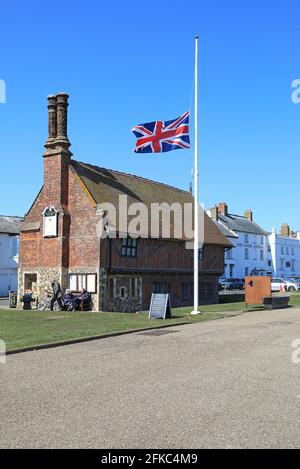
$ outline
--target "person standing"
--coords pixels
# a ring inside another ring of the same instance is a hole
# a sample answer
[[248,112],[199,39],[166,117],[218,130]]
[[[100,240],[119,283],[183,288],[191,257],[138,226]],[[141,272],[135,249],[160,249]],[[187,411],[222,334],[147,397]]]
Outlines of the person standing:
[[53,293],[50,304],[50,310],[53,311],[53,309],[55,302],[57,302],[59,307],[59,311],[63,309],[62,304],[62,295],[61,288],[60,284],[57,279],[54,279],[51,284]]
[[35,301],[34,297],[33,299],[33,294],[31,290],[29,289],[27,289],[22,297],[21,301],[23,302],[23,310],[31,310],[31,303]]

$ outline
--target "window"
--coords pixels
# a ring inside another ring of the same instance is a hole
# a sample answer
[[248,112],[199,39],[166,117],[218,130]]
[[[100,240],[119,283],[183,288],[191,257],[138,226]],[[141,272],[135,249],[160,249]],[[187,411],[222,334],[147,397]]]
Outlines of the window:
[[291,249],[291,254],[294,256],[295,255],[295,251],[293,246]]
[[287,261],[286,263],[286,267],[289,268],[291,267],[291,262]]
[[289,247],[287,245],[286,250],[286,254],[289,255]]
[[140,292],[140,279],[133,277],[125,277],[127,278],[119,277],[109,278],[108,286],[109,296],[110,299],[121,298],[139,298]]
[[71,291],[79,291],[83,288],[87,290],[90,293],[96,293],[97,291],[97,275],[95,274],[70,274],[69,277],[69,287]]
[[122,239],[122,244],[121,255],[124,257],[136,257],[137,253],[137,240],[136,238],[132,238],[128,237]]
[[114,287],[115,283],[113,278],[110,278],[109,283],[109,295],[111,299],[115,298],[115,289]]
[[170,284],[167,282],[154,282],[154,293],[170,293]]
[[245,267],[245,277],[249,275],[249,267]]
[[280,261],[280,270],[283,270],[284,264],[284,259],[281,258]]
[[230,264],[229,267],[229,276],[232,277],[233,277],[234,271],[234,264]]
[[271,267],[272,265],[272,264],[271,260],[268,260],[268,266]]
[[37,283],[37,274],[35,273],[25,273],[24,276],[24,288],[25,290],[29,290],[34,292],[36,291]]
[[18,256],[19,243],[19,239],[18,236],[12,236],[10,237],[11,247],[11,257],[14,257]]
[[295,272],[295,260],[293,259],[291,263],[291,267],[293,272]]
[[284,246],[281,246],[281,254],[284,254]]
[[233,257],[232,249],[231,249],[227,251],[226,254],[226,259],[232,259]]
[[134,298],[137,298],[139,296],[138,279],[139,278],[131,278],[130,281],[130,296]]
[[198,254],[198,259],[199,261],[203,261],[204,257],[204,247],[200,248],[199,247]]
[[245,254],[244,252],[245,256],[245,259],[249,259],[249,249],[247,248],[245,248]]
[[264,238],[265,237],[261,236],[261,244],[264,244]]
[[249,239],[248,234],[245,234],[245,243],[248,243],[249,241]]
[[264,260],[264,251],[262,250],[260,250],[260,260]]
[[269,245],[268,247],[268,251],[270,254],[271,251],[271,247]]

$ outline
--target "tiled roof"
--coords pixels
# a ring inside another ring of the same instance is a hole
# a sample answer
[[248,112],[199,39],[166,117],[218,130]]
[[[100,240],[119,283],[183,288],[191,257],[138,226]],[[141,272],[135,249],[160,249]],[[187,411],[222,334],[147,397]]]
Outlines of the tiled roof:
[[11,234],[19,234],[20,232],[20,224],[23,220],[23,218],[14,216],[4,216],[0,215],[0,233]]
[[234,238],[238,238],[238,235],[234,232],[228,228],[222,223],[216,222],[218,221],[213,220],[216,225],[220,230],[226,237]]
[[[193,202],[193,198],[190,193],[174,187],[147,179],[137,176],[99,167],[84,163],[72,161],[72,165],[78,175],[93,198],[96,204],[108,202],[118,208],[119,195],[128,195],[128,205],[135,202],[141,202],[148,207],[153,203],[161,203],[165,202],[171,205],[176,202],[181,204]],[[221,245],[227,247],[232,245],[204,211],[204,240],[205,244]]]
[[255,234],[262,235],[267,235],[268,233],[259,226],[259,225],[245,217],[237,215],[232,214],[224,215],[219,212],[218,219],[227,226],[226,227],[235,232],[242,232]]

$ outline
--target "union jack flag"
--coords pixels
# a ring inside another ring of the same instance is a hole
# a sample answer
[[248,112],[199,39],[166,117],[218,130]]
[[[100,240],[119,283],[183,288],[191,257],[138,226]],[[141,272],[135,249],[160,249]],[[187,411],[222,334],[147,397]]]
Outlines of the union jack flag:
[[143,124],[133,127],[132,131],[137,137],[136,147],[134,148],[134,152],[139,153],[154,153],[165,152],[177,149],[185,149],[190,148],[189,131],[189,112],[186,112],[179,118],[167,121],[157,121]]

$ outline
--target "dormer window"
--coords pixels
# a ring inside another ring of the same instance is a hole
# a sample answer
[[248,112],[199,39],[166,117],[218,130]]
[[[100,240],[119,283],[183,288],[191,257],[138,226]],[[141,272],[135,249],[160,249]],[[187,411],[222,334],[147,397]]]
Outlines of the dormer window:
[[57,237],[57,212],[54,207],[46,207],[43,213],[43,236],[46,237]]

